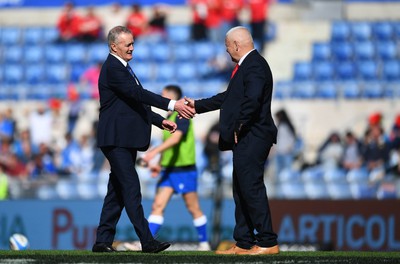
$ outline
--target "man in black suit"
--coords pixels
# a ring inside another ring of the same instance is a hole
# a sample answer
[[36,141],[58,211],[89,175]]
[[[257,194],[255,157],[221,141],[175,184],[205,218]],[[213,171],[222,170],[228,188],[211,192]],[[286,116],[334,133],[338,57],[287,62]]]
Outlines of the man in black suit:
[[198,100],[186,99],[189,104],[194,107],[197,114],[220,109],[220,131],[219,146],[220,150],[233,150],[233,196],[235,203],[235,219],[234,238],[237,244],[226,250],[217,250],[216,254],[247,254],[254,255],[275,254],[280,253],[276,235],[273,231],[268,200],[264,183],[264,173],[265,163],[271,147],[276,141],[277,129],[271,116],[271,102],[273,81],[271,72],[268,63],[254,48],[253,40],[249,31],[243,27],[234,27],[226,33],[225,43],[226,49],[232,60],[237,64],[230,80],[227,90],[210,98]]
[[92,248],[92,252],[114,252],[112,245],[116,231],[116,226],[119,220],[121,213],[124,207],[142,244],[142,251],[148,253],[156,253],[168,248],[171,244],[164,242],[160,242],[154,239],[148,226],[148,222],[145,218],[141,202],[141,195],[139,179],[135,167],[137,152],[146,150],[150,144],[151,128],[152,124],[172,132],[176,131],[176,124],[151,111],[151,106],[166,110],[176,110],[182,117],[191,118],[194,114],[194,110],[187,106],[183,100],[175,101],[167,99],[144,89],[130,67],[128,63],[132,58],[134,40],[131,32],[126,27],[118,26],[110,30],[108,37],[109,54],[102,67],[99,78],[100,110],[98,126],[97,143],[110,164],[111,168],[108,185],[108,190],[104,201],[97,233],[96,242]]

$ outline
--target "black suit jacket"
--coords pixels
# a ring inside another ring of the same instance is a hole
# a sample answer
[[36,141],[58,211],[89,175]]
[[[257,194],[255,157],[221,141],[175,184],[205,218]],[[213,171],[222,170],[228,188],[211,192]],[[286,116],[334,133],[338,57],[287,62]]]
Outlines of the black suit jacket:
[[151,132],[151,125],[153,124],[161,128],[163,119],[161,115],[152,112],[150,105],[167,111],[170,100],[146,90],[142,86],[138,80],[130,74],[126,67],[115,57],[109,54],[102,67],[99,78],[100,108],[97,136],[97,143],[99,147],[112,146],[131,148],[135,148],[139,150],[145,150],[149,147]]
[[272,144],[276,142],[277,129],[272,118],[271,111],[271,105],[273,81],[272,74],[268,64],[264,58],[255,49],[247,55],[235,75],[231,80],[226,91],[218,94],[210,98],[200,100],[196,100],[195,104],[196,112],[201,113],[220,109],[220,133],[219,146],[220,150],[231,150],[234,146],[234,130],[238,133],[239,139],[246,135],[254,136],[268,141]]

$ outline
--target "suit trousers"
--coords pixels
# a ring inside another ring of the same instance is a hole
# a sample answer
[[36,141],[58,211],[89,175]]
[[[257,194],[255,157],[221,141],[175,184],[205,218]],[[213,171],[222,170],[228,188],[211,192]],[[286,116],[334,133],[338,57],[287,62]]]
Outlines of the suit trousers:
[[116,231],[116,226],[120,218],[122,210],[125,208],[127,214],[142,244],[145,244],[154,239],[148,226],[148,222],[145,217],[142,205],[142,199],[139,179],[135,168],[135,164],[137,153],[137,149],[117,147],[101,147],[102,151],[109,162],[111,167],[111,171],[108,184],[108,190],[104,200],[99,226],[97,230],[97,234],[96,243],[101,243],[112,244]]
[[240,140],[233,150],[233,196],[235,203],[235,226],[233,235],[237,246],[248,249],[254,245],[262,247],[271,247],[277,245],[277,235],[273,232],[272,223],[268,199],[264,182],[264,175],[265,163],[269,153],[272,143],[262,139],[252,136],[250,132]]

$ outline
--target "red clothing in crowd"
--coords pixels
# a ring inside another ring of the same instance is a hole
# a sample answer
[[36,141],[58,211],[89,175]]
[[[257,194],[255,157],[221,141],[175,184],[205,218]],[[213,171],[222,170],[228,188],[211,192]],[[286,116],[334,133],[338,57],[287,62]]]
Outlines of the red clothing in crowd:
[[270,5],[270,0],[248,0],[249,9],[250,9],[251,18],[251,22],[259,22],[263,21],[267,18],[269,3]]
[[88,15],[82,18],[81,20],[81,24],[80,28],[81,34],[90,36],[94,38],[98,38],[101,36],[102,30],[102,21],[98,17],[93,14],[88,14]]
[[221,0],[221,15],[224,21],[231,22],[235,21],[236,20],[241,9],[243,8],[244,4],[243,0]]
[[207,3],[208,8],[207,11],[206,26],[209,28],[215,28],[220,26],[222,20],[221,19],[221,5],[218,1],[212,0],[208,0]]
[[147,20],[146,16],[141,12],[133,12],[128,16],[127,23],[127,28],[130,29],[133,34],[134,38],[135,37],[139,36],[145,33],[147,26],[148,21]]
[[79,15],[75,13],[75,11],[67,9],[67,10],[62,13],[58,20],[57,25],[57,26],[61,40],[67,41],[78,37],[80,32],[80,25],[81,19]]
[[193,18],[192,17],[193,23],[198,24],[205,20],[207,16],[207,0],[189,0],[188,3],[191,7],[192,8],[192,12]]

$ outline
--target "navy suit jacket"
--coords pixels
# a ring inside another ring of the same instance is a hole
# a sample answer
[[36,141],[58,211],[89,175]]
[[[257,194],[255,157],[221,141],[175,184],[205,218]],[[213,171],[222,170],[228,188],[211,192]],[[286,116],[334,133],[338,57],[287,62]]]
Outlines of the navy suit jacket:
[[100,109],[97,136],[97,145],[100,147],[113,146],[129,148],[134,148],[140,150],[146,150],[150,144],[151,128],[152,124],[162,128],[163,117],[151,111],[150,105],[167,111],[170,100],[144,89],[139,81],[134,77],[130,73],[124,65],[114,56],[109,54],[101,69],[98,86],[100,95]]
[[196,100],[195,104],[196,112],[201,113],[220,109],[220,131],[219,146],[220,150],[232,150],[234,146],[234,133],[236,130],[240,138],[248,135],[264,139],[272,144],[276,142],[277,129],[274,123],[271,113],[271,105],[273,81],[271,70],[266,60],[256,50],[252,50],[246,57],[241,64],[233,78],[230,81],[227,90],[212,97],[206,99]]

